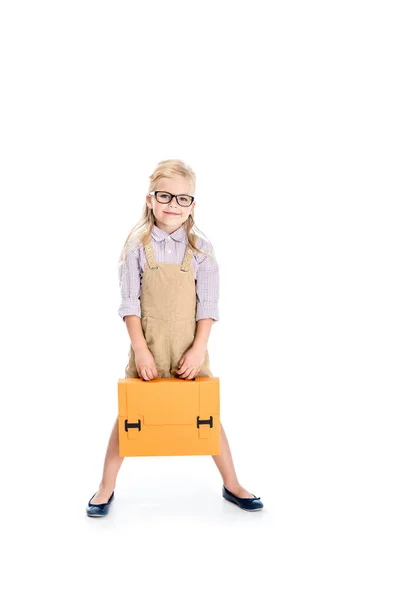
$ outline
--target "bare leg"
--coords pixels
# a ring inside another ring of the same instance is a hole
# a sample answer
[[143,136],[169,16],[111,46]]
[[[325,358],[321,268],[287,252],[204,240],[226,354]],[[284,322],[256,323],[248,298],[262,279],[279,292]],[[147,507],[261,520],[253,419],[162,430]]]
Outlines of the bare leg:
[[[117,418],[112,430],[108,444],[104,464],[102,479],[97,493],[91,501],[93,504],[107,502],[116,484],[116,479],[120,468],[124,458],[119,456],[118,418]],[[221,434],[220,455],[213,455],[212,457],[223,479],[223,483],[228,490],[240,497],[252,497],[253,495],[240,485],[236,474],[228,441],[222,423],[220,424]]]
[[235,495],[242,498],[253,497],[253,495],[240,485],[236,474],[230,449],[228,442],[222,423],[220,423],[221,434],[220,455],[212,455],[216,465],[219,470],[222,477],[224,486]]
[[103,473],[98,492],[96,494],[90,502],[94,504],[100,504],[108,501],[115,487],[118,473],[124,458],[119,456],[119,443],[118,420],[118,416],[117,418],[110,436],[104,462]]

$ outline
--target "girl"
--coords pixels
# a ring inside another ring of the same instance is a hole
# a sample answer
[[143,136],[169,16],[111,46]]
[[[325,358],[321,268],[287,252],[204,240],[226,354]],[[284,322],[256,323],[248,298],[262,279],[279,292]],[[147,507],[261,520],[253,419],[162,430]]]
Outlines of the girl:
[[[196,178],[192,169],[181,160],[166,160],[158,163],[152,175],[142,218],[129,234],[122,251],[119,269],[121,296],[119,314],[126,324],[130,339],[129,358],[124,377],[139,377],[145,381],[158,377],[172,377],[176,375],[184,379],[192,379],[198,376],[214,377],[210,369],[207,344],[212,324],[218,320],[219,272],[212,245],[197,235],[193,214],[195,205],[194,197]],[[90,498],[86,510],[88,516],[103,516],[107,514],[114,496],[117,475],[123,460],[119,455],[118,417],[112,429],[105,458],[102,478],[98,491]],[[236,475],[225,431],[220,423],[221,435],[220,454],[212,457],[223,479],[222,496],[245,510],[253,511],[263,509],[262,500],[241,486]]]

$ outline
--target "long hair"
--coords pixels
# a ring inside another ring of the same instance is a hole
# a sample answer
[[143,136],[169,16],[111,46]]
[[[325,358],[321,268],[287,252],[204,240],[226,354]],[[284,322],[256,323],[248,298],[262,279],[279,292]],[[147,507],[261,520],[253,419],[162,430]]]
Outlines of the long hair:
[[[178,159],[167,159],[159,162],[149,178],[149,192],[156,191],[158,182],[162,178],[172,178],[176,176],[186,177],[191,181],[194,192],[196,183],[196,175],[189,165]],[[146,245],[150,240],[152,228],[155,223],[154,215],[152,209],[145,203],[141,218],[129,233],[122,250],[120,257],[120,265],[126,262],[127,254],[132,245]],[[194,253],[201,253],[213,258],[214,256],[196,247],[196,243],[199,236],[209,241],[207,237],[202,232],[195,224],[192,212],[183,224],[185,228],[188,241],[188,246],[192,249]]]

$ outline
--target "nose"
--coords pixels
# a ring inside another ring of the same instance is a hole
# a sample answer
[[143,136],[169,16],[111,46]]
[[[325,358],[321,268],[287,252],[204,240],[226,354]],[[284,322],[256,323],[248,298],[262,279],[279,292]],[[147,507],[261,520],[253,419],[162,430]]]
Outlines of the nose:
[[173,197],[167,206],[169,210],[170,209],[176,210],[178,207],[179,206],[177,202],[175,197]]

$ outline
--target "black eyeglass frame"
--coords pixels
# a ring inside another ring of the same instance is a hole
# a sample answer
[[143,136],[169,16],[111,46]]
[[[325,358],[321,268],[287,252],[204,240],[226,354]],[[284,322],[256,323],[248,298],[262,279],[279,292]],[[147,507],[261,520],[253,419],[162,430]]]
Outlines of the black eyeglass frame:
[[[179,205],[185,208],[187,208],[191,206],[195,198],[195,197],[192,196],[188,194],[182,194],[174,195],[169,192],[165,191],[157,190],[158,191],[149,192],[149,195],[153,195],[155,197],[156,201],[162,204],[169,204],[175,196]],[[155,196],[159,193],[162,193],[169,194],[171,197],[169,201],[167,202],[162,202]],[[188,205],[182,205],[179,203],[178,196],[187,196],[191,199],[191,203]]]

